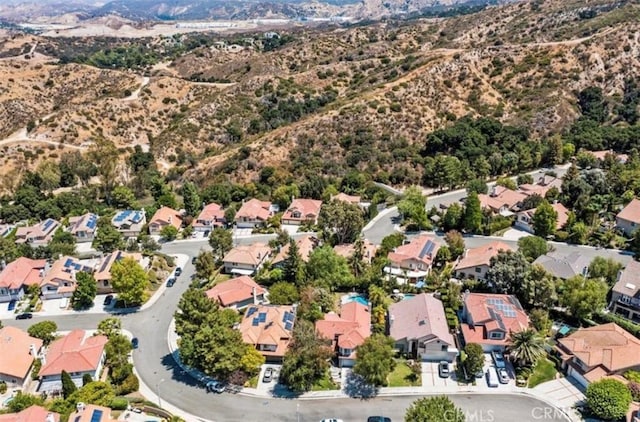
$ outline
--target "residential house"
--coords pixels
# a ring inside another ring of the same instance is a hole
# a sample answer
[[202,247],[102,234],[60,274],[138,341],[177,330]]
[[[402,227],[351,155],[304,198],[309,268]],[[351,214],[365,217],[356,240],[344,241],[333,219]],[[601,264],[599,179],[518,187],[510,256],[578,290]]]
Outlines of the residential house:
[[518,191],[528,196],[536,194],[544,198],[547,193],[550,189],[554,187],[561,191],[562,179],[555,176],[545,175],[540,177],[536,183],[528,184],[522,184],[518,186]]
[[229,274],[248,275],[253,275],[259,270],[270,257],[271,250],[268,245],[260,243],[256,243],[251,245],[241,245],[234,248],[225,255],[223,259],[224,271]]
[[631,202],[624,207],[616,216],[616,227],[622,231],[626,236],[632,236],[640,225],[640,200],[634,198]]
[[40,284],[41,296],[45,299],[54,299],[58,298],[71,297],[76,288],[76,274],[81,271],[89,273],[93,273],[93,268],[82,263],[74,257],[64,256],[55,261],[50,268],[45,269],[44,277]]
[[135,259],[138,263],[143,263],[143,256],[139,253],[130,253],[117,250],[111,253],[104,255],[94,270],[94,277],[97,283],[97,289],[99,294],[111,293],[114,291],[111,282],[111,268],[114,263],[124,258],[129,257]]
[[364,343],[364,342],[371,334],[371,315],[369,307],[356,301],[352,301],[341,305],[340,316],[333,312],[327,313],[322,320],[316,321],[315,326],[318,334],[332,342],[332,349],[337,353],[338,367],[351,367],[355,364],[356,358],[356,348]]
[[[378,245],[374,244],[366,239],[363,239],[363,261],[369,264],[371,264],[375,256],[378,249]],[[334,246],[334,251],[339,255],[343,257],[348,259],[352,257],[355,251],[355,243],[350,244],[342,244]]]
[[485,280],[488,271],[490,267],[491,259],[499,254],[500,251],[510,251],[513,249],[507,244],[500,241],[493,241],[482,246],[465,250],[464,254],[458,259],[454,267],[454,273],[457,278],[462,279],[466,278],[480,280]]
[[182,214],[178,211],[172,209],[168,207],[164,207],[159,208],[150,220],[148,226],[150,235],[160,235],[163,228],[168,226],[172,226],[179,230],[182,226]]
[[354,196],[346,194],[341,192],[335,195],[331,196],[331,201],[337,201],[344,202],[356,205],[360,205],[361,203],[361,196]]
[[505,187],[496,185],[492,187],[489,194],[479,194],[478,197],[480,201],[481,208],[505,216],[509,216],[513,214],[513,211],[517,211],[522,202],[528,196],[521,192],[512,190]]
[[640,323],[640,261],[631,260],[623,270],[618,273],[618,279],[612,289],[610,308],[612,312],[636,323]]
[[204,207],[193,223],[193,227],[196,232],[204,232],[211,231],[217,227],[224,227],[226,223],[225,216],[225,211],[221,205],[215,203],[211,203],[204,206]]
[[60,414],[50,411],[43,407],[37,405],[33,405],[19,412],[15,413],[0,414],[0,422],[60,422]]
[[92,213],[88,213],[81,216],[74,217],[70,217],[69,222],[69,231],[74,237],[77,243],[81,243],[92,242],[95,236],[97,229],[98,216]]
[[83,375],[89,375],[94,380],[99,380],[105,358],[105,346],[108,340],[103,334],[94,336],[83,330],[76,329],[72,331],[65,336],[51,343],[44,354],[42,367],[39,372],[40,381],[39,392],[60,392],[62,388],[61,373],[65,370],[70,376],[74,383],[80,388],[83,384]]
[[[295,240],[301,258],[304,262],[308,262],[311,253],[318,245],[318,239],[311,235],[305,235]],[[281,247],[271,262],[272,266],[276,268],[280,268],[284,267],[286,261],[289,257],[290,244],[288,243]]]
[[567,336],[559,339],[555,350],[561,358],[563,367],[569,376],[573,378],[582,386],[587,387],[589,383],[598,381],[606,377],[612,377],[624,381],[623,374],[630,370],[640,371],[640,340],[614,323],[600,325],[586,328],[580,328]]
[[76,410],[70,415],[68,420],[71,422],[116,422],[117,420],[111,416],[111,408],[90,404],[78,403]]
[[20,244],[27,243],[34,247],[38,246],[47,245],[52,240],[53,236],[57,230],[61,226],[59,222],[50,218],[45,220],[32,226],[20,227],[16,230],[16,243]]
[[388,329],[390,337],[394,339],[396,349],[401,353],[408,354],[414,358],[427,361],[440,361],[445,360],[452,363],[458,353],[453,337],[449,330],[443,304],[431,294],[422,293],[393,304],[388,309]]
[[310,199],[294,199],[282,216],[282,224],[287,225],[296,225],[309,224],[313,225],[317,224],[318,219],[322,205],[322,201]]
[[212,288],[206,291],[207,297],[218,302],[222,307],[229,308],[233,308],[239,310],[251,305],[263,304],[267,302],[267,291],[256,283],[251,277],[244,275],[217,284]]
[[509,342],[509,336],[511,332],[519,332],[529,327],[529,319],[517,298],[512,295],[471,293],[466,292],[463,299],[463,323],[461,329],[465,344],[472,343],[480,344],[485,352],[496,350],[504,351]]
[[130,210],[124,210],[119,212],[112,218],[111,223],[118,231],[122,233],[125,238],[137,237],[140,233],[146,224],[146,216],[144,211]]
[[563,254],[556,252],[551,252],[536,259],[532,264],[542,266],[545,270],[557,278],[566,279],[579,275],[587,276],[588,268],[590,264],[590,258],[587,257],[579,252],[573,252],[569,254]]
[[9,388],[15,388],[26,389],[31,379],[31,372],[33,364],[38,355],[43,344],[42,340],[35,338],[18,328],[10,326],[6,326],[0,329],[0,382],[4,382]]
[[586,151],[595,157],[599,162],[604,162],[607,156],[610,155],[615,158],[618,162],[622,163],[626,163],[628,159],[628,154],[619,154],[612,150],[601,150],[599,151]]
[[16,227],[10,224],[0,224],[0,237],[6,238],[7,237],[8,237],[15,228]]
[[267,362],[281,362],[288,348],[293,335],[292,333],[296,316],[295,306],[257,305],[251,305],[246,310],[239,327],[244,342],[253,346],[266,358]]
[[39,285],[42,279],[44,270],[46,267],[46,260],[33,260],[25,257],[21,257],[11,262],[0,272],[0,303],[7,302],[14,300],[20,300],[24,295],[28,287],[32,285]]
[[[537,208],[527,210],[518,212],[515,227],[530,233],[534,234],[535,232],[533,225],[533,218]],[[569,210],[562,204],[557,202],[550,205],[556,211],[557,215],[556,230],[561,230],[567,223],[569,216]]]
[[237,228],[253,228],[266,226],[267,220],[277,212],[277,207],[270,202],[266,201],[261,201],[254,198],[244,203],[236,213],[234,219]]
[[425,279],[429,272],[433,262],[440,247],[440,243],[433,237],[428,235],[421,235],[414,238],[408,243],[396,248],[396,249],[388,254],[389,265],[384,268],[384,272],[390,277],[395,277],[398,283],[402,284],[407,283],[415,283],[418,288],[424,285]]

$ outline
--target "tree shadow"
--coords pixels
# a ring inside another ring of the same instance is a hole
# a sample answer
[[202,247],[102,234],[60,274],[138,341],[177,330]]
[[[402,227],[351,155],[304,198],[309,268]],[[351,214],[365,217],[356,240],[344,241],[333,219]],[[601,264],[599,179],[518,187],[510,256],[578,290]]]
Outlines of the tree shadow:
[[197,371],[184,369],[179,362],[179,357],[175,357],[170,352],[162,357],[161,362],[164,367],[171,372],[171,378],[176,381],[180,382],[193,387],[203,387],[207,381],[207,377],[203,374]]
[[376,397],[378,395],[379,389],[375,386],[366,383],[364,379],[360,376],[351,372],[347,376],[346,381],[344,387],[344,391],[349,397],[356,398],[367,399]]

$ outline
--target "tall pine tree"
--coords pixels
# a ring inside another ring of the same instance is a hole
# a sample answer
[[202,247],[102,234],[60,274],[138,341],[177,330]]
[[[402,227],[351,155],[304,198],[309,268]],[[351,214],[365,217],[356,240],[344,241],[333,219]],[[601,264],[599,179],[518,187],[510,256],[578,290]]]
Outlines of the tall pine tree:
[[305,264],[300,254],[298,245],[294,239],[290,239],[289,244],[288,258],[286,259],[284,267],[284,279],[289,282],[293,283],[299,287],[303,285],[305,281]]

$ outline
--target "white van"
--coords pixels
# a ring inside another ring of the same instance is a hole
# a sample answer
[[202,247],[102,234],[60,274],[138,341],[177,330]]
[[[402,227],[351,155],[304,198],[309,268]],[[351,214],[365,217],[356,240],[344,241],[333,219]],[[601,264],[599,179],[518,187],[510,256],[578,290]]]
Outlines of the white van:
[[492,366],[487,370],[486,374],[486,378],[487,384],[490,387],[498,387],[499,383],[498,374],[497,376],[496,368]]
[[68,307],[69,303],[69,299],[65,297],[61,299],[59,307],[61,308],[59,309],[66,309]]

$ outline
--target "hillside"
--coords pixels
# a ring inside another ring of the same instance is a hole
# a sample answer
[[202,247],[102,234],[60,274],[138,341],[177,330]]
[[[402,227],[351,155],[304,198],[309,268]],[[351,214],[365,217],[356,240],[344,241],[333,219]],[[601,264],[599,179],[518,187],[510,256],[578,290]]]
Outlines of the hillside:
[[[394,183],[407,184],[422,180],[423,166],[416,158],[429,132],[465,115],[494,117],[504,123],[527,128],[535,140],[568,127],[577,117],[576,93],[589,86],[601,87],[608,98],[621,98],[626,78],[637,78],[640,67],[640,6],[632,3],[614,2],[563,2],[553,0],[497,6],[476,14],[444,19],[381,22],[344,28],[295,29],[281,35],[287,41],[268,49],[261,34],[229,35],[183,54],[171,62],[148,66],[148,80],[124,70],[103,69],[77,64],[56,64],[54,57],[10,57],[0,62],[0,129],[3,138],[32,122],[28,138],[52,141],[83,148],[100,136],[114,141],[117,146],[146,145],[167,168],[177,165],[188,177],[210,182],[221,177],[250,182],[264,166],[277,166],[298,178],[305,172],[341,175],[355,167],[383,180],[394,174]],[[55,154],[56,145],[27,146],[26,142],[0,142],[5,173],[10,162],[36,163],[39,157]],[[2,48],[23,54],[35,40],[51,56],[62,50],[58,41],[17,37],[4,43]],[[244,45],[231,51],[224,45]]]

